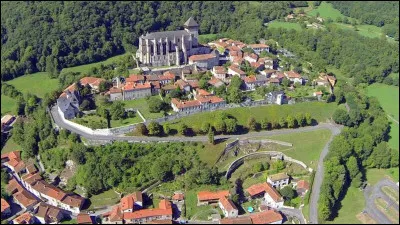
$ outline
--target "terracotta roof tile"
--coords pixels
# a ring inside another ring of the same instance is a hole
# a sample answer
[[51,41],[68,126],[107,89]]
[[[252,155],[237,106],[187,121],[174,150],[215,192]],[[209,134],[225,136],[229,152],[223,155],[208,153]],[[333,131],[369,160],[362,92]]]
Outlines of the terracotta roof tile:
[[102,78],[90,77],[85,77],[80,79],[80,83],[84,86],[87,84],[94,86],[98,86],[102,81],[104,81],[106,80]]
[[220,198],[219,200],[222,205],[224,209],[228,211],[237,210],[237,208],[233,202],[225,197]]
[[259,183],[261,184],[257,184],[253,185],[246,189],[246,191],[251,195],[249,196],[253,196],[266,192],[268,188],[266,183]]
[[10,206],[7,201],[2,198],[1,199],[1,213],[2,213],[6,210],[10,208]]
[[198,192],[197,196],[199,201],[204,201],[217,200],[223,197],[228,197],[230,195],[228,190],[222,190],[224,191],[212,192],[208,191],[204,191]]
[[183,101],[180,100],[175,98],[172,98],[171,100],[171,104],[172,103],[179,109],[187,108],[192,107],[199,106],[201,105],[200,101],[197,100]]
[[244,217],[230,218],[224,218],[220,220],[220,224],[252,224],[252,221],[250,217],[248,216],[242,216]]
[[215,55],[210,53],[210,54],[194,55],[190,56],[189,59],[191,61],[202,61],[211,59],[216,57]]
[[31,224],[34,218],[32,216],[29,212],[27,212],[19,216],[13,220],[15,224]]
[[145,89],[149,89],[151,88],[151,84],[148,82],[147,82],[143,84],[137,83],[126,83],[124,87],[123,88],[124,91],[139,90]]
[[144,82],[145,78],[143,75],[136,75],[132,74],[124,81],[129,82],[133,82],[133,83],[137,82],[142,81]]
[[76,195],[67,195],[61,202],[72,207],[76,207],[80,208],[83,204],[83,202],[86,200],[80,196]]
[[283,199],[282,197],[271,184],[267,183],[266,182],[267,187],[266,185],[266,191],[271,198],[276,202],[280,202],[284,200]]
[[273,210],[268,210],[266,211],[254,214],[250,214],[253,224],[268,224],[273,223],[279,221],[281,221],[283,218],[280,213],[276,212]]
[[37,203],[38,202],[34,196],[29,192],[25,190],[21,190],[23,191],[18,192],[13,195],[14,199],[15,199],[22,205],[26,208]]
[[309,184],[308,182],[304,180],[299,180],[301,181],[298,181],[297,185],[297,189],[304,189],[309,190]]
[[93,224],[93,222],[89,214],[81,214],[83,213],[77,215],[77,223],[80,224]]
[[291,78],[301,78],[301,75],[293,71],[288,71],[286,72],[285,72],[288,77]]
[[172,196],[172,200],[178,200],[179,201],[184,200],[184,194],[180,193],[176,193]]

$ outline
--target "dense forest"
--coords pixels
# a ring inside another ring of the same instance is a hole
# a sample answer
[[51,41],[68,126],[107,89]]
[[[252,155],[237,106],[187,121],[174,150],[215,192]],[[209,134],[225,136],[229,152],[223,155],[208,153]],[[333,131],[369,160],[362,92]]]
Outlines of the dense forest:
[[341,13],[349,17],[358,19],[361,23],[365,24],[374,25],[379,27],[383,27],[384,31],[387,35],[399,40],[399,2],[393,1],[330,1],[334,8],[338,9]]
[[[373,39],[361,36],[354,31],[333,28],[325,30],[315,30],[303,29],[299,31],[283,29],[266,29],[264,38],[278,41],[280,45],[295,53],[300,60],[297,64],[301,62],[303,67],[309,68],[318,73],[326,70],[327,66],[331,65],[341,70],[346,76],[354,78],[354,85],[361,83],[383,82],[387,79],[392,79],[387,77],[391,72],[397,73],[399,70],[399,43],[390,43],[384,38],[377,38]],[[295,64],[292,66],[299,66]]]
[[346,194],[349,187],[360,187],[366,179],[366,172],[367,168],[386,168],[397,167],[399,164],[399,155],[398,151],[389,147],[387,143],[390,129],[389,122],[377,99],[373,97],[371,98],[358,91],[355,87],[348,84],[342,83],[341,87],[335,90],[336,100],[338,104],[346,102],[350,109],[350,113],[342,109],[338,109],[333,113],[333,118],[337,123],[345,125],[340,135],[335,137],[329,147],[329,152],[324,162],[324,180],[322,185],[318,208],[320,220],[331,220],[336,217],[341,206],[341,202]]
[[250,31],[253,27],[261,27],[262,23],[287,15],[297,3],[285,2],[234,2],[224,1],[220,2],[182,1],[178,2],[162,1],[138,1],[134,2],[116,1],[90,1],[14,2],[1,2],[1,80],[9,80],[21,75],[41,71],[50,72],[54,77],[63,68],[100,61],[117,54],[124,52],[134,51],[139,36],[147,32],[182,29],[183,23],[192,15],[200,26],[200,34],[218,33],[228,31],[246,30]]

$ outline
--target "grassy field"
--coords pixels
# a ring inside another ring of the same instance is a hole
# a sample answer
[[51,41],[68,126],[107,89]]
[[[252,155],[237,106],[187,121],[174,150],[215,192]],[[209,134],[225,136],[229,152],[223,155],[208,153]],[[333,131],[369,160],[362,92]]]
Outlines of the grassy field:
[[396,182],[400,181],[399,180],[399,168],[397,167],[393,168],[387,169],[368,169],[366,175],[367,180],[369,184],[374,185],[377,183],[386,176],[388,176],[394,180]]
[[342,206],[339,211],[338,213],[338,217],[337,217],[332,221],[326,221],[327,224],[358,224],[361,222],[357,219],[356,215],[360,213],[363,209],[365,206],[365,199],[363,195],[363,192],[361,191],[357,188],[353,187],[349,187],[345,197],[342,201]]
[[226,145],[227,142],[225,140],[224,142],[216,143],[218,144],[214,145],[208,143],[204,144],[205,146],[204,148],[198,151],[199,156],[201,161],[206,163],[210,166],[213,166],[216,162],[216,161],[224,149]]
[[[126,108],[133,108],[138,109],[145,119],[153,119],[162,117],[164,115],[160,112],[161,113],[150,113],[146,98],[142,98],[140,99],[139,99],[123,101],[125,109]],[[153,96],[150,97],[152,98],[156,98],[160,99],[161,98],[157,95]]]
[[[321,18],[326,19],[330,18],[335,21],[337,19],[335,18],[341,17],[342,19],[346,17],[347,16],[345,16],[338,10],[333,7],[331,3],[323,2],[319,6],[311,11],[310,11],[307,13],[311,16],[317,16],[315,15],[319,12]],[[349,20],[353,20],[352,18],[348,17],[347,17]]]
[[[375,83],[367,88],[367,92],[369,96],[375,96],[379,101],[382,107],[385,111],[387,113],[396,120],[399,121],[399,87],[383,84]],[[389,141],[389,145],[393,148],[399,150],[399,125],[395,122],[393,120],[389,119],[391,122],[391,129],[390,134],[391,138]]]
[[7,96],[3,95],[1,95],[1,115],[8,114],[10,114],[14,115],[15,114],[16,106],[16,101],[13,99]]
[[44,97],[45,93],[49,93],[52,91],[57,90],[59,86],[59,82],[58,79],[50,79],[47,73],[45,72],[37,72],[39,73],[35,73],[27,75],[22,76],[7,82],[6,83],[13,85],[15,88],[25,94],[29,92],[36,95],[41,98]]
[[301,30],[301,27],[299,23],[283,22],[278,21],[274,21],[269,23],[268,22],[268,27],[271,28],[283,28],[290,29]]
[[292,134],[288,134],[276,136],[269,137],[269,139],[278,140],[288,142],[293,144],[293,147],[283,150],[281,150],[283,153],[295,159],[299,160],[303,162],[312,168],[316,168],[321,152],[326,143],[329,139],[331,135],[330,130],[326,129],[321,129],[321,130]]
[[[98,129],[107,128],[107,120],[97,115],[93,115],[88,115],[81,118],[75,118],[73,121],[77,123],[88,127],[94,129]],[[143,121],[140,116],[136,114],[135,117],[131,118],[127,118],[121,121],[122,120],[112,120],[110,121],[111,125],[111,128],[119,127],[141,122],[143,122]],[[104,125],[101,127],[96,127],[100,124]],[[98,125],[94,125],[91,123],[94,123]]]
[[131,53],[124,53],[126,54],[119,55],[106,59],[106,60],[94,63],[82,65],[79,66],[66,68],[62,69],[61,73],[72,72],[80,72],[83,74],[88,73],[92,67],[96,67],[102,65],[100,64],[108,65],[118,61],[118,60],[126,55],[128,55]]
[[109,190],[97,195],[92,195],[94,196],[90,197],[91,204],[88,210],[90,210],[107,206],[112,205],[113,205],[119,202],[120,200],[119,196],[112,189],[110,190]]
[[76,219],[73,219],[69,220],[65,220],[59,223],[62,224],[77,224],[77,220]]
[[7,140],[7,141],[4,146],[1,150],[1,153],[6,153],[16,150],[22,150],[20,146],[13,141],[11,137]]
[[[270,121],[278,121],[280,117],[285,117],[292,114],[299,113],[310,113],[312,118],[320,122],[324,122],[330,118],[337,106],[336,104],[329,104],[321,102],[309,102],[305,103],[300,103],[292,105],[272,105],[255,107],[247,108],[235,108],[223,110],[224,112],[233,116],[238,120],[238,124],[246,127],[248,118],[252,116],[259,122],[264,118],[266,118]],[[171,128],[177,129],[180,123],[184,123],[196,131],[200,129],[203,122],[208,122],[212,125],[216,119],[221,112],[223,112],[220,110],[211,112],[200,113],[182,118],[177,120],[170,121]]]

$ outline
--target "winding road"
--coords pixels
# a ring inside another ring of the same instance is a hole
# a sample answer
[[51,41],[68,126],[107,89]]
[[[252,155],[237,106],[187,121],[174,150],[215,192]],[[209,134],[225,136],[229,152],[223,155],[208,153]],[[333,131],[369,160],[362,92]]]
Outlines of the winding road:
[[[253,132],[241,135],[219,135],[215,136],[215,140],[222,139],[235,138],[233,139],[240,138],[267,137],[269,136],[303,132],[319,130],[320,129],[327,129],[331,130],[332,134],[321,153],[316,172],[312,189],[310,204],[310,222],[315,224],[318,223],[318,214],[317,205],[320,192],[320,188],[322,184],[324,171],[323,168],[323,161],[329,150],[329,145],[335,136],[341,132],[342,126],[330,123],[321,123],[315,126],[305,127],[294,129],[286,129],[267,131]],[[133,136],[102,135],[94,135],[81,130],[67,124],[58,116],[60,116],[57,111],[57,107],[55,105],[50,111],[55,122],[58,126],[80,135],[89,140],[102,141],[117,141],[140,142],[140,141],[147,142],[171,142],[176,141],[180,142],[185,141],[193,141],[208,142],[208,136],[179,137],[155,137]]]

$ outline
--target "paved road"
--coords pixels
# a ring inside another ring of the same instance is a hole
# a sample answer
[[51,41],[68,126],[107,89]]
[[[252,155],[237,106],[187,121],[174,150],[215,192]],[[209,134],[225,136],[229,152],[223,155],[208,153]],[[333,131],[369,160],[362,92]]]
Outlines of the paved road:
[[[71,126],[63,122],[59,116],[57,112],[57,108],[54,106],[51,110],[54,120],[57,125],[70,131],[78,134],[90,140],[109,141],[155,141],[159,142],[178,141],[180,142],[185,141],[193,141],[208,142],[208,136],[179,137],[157,137],[135,136],[121,136],[113,135],[109,136],[105,135],[94,135],[81,130]],[[330,129],[333,131],[337,129],[336,126],[328,123],[322,123],[315,126],[305,127],[294,129],[287,129],[267,131],[253,132],[242,135],[219,135],[215,136],[215,140],[221,139],[234,138],[264,137],[268,136],[302,132],[309,131],[313,131],[324,128]]]
[[279,208],[278,211],[282,212],[285,216],[296,217],[298,220],[299,218],[300,224],[305,224],[305,219],[301,210],[296,208],[295,209],[283,208]]
[[310,201],[310,223],[317,224],[318,224],[318,205],[317,207],[319,197],[320,195],[320,189],[322,184],[324,172],[323,163],[323,161],[329,150],[329,146],[334,137],[335,136],[339,134],[343,126],[339,126],[331,125],[330,126],[332,132],[332,136],[326,144],[324,148],[321,153],[313,183]]
[[395,191],[399,192],[399,188],[395,183],[388,179],[384,178],[375,185],[373,187],[369,186],[364,190],[364,196],[366,200],[366,206],[364,210],[366,212],[376,221],[381,224],[392,224],[392,222],[387,218],[385,214],[380,211],[375,204],[375,199],[380,198],[384,200],[388,203],[389,206],[394,205],[396,210],[399,211],[399,205],[389,197],[382,191],[382,187],[387,186],[392,187]]

